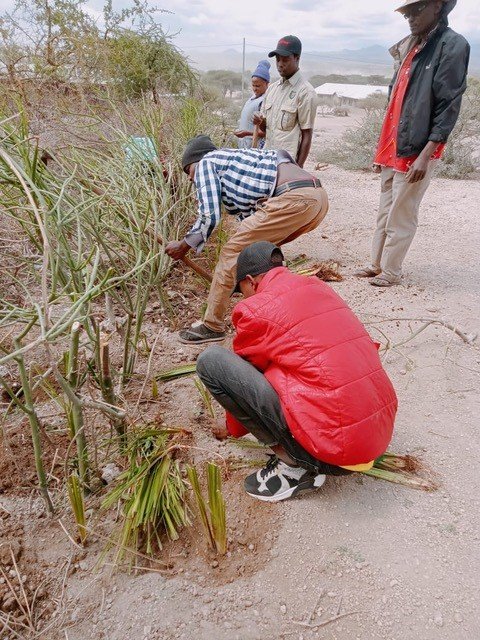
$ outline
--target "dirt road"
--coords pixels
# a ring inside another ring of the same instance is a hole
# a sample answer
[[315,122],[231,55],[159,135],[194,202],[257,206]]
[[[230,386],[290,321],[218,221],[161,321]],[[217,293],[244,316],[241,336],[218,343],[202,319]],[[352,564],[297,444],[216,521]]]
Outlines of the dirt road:
[[[233,582],[221,585],[217,568],[206,566],[198,573],[188,569],[171,579],[152,574],[132,578],[121,575],[103,583],[109,605],[68,631],[69,640],[108,639],[259,640],[265,638],[321,639],[455,640],[472,639],[480,636],[479,582],[480,564],[480,478],[479,415],[480,352],[442,326],[432,326],[388,356],[386,365],[398,392],[400,405],[392,451],[413,453],[438,472],[441,489],[429,495],[369,479],[353,478],[329,479],[321,490],[272,508],[252,502],[249,512],[230,510],[230,524],[245,530],[243,553],[252,557],[248,576],[224,575]],[[418,236],[407,260],[404,286],[380,291],[347,275],[367,260],[379,186],[378,179],[370,174],[354,174],[331,167],[319,174],[331,197],[331,212],[321,228],[288,248],[291,255],[304,252],[315,259],[339,259],[347,280],[334,286],[365,321],[393,318],[445,318],[470,333],[479,331],[480,287],[478,204],[480,200],[480,182],[434,181],[423,206]],[[371,327],[374,337],[399,342],[409,336],[409,323],[390,321],[380,325],[383,335]],[[237,507],[242,485],[229,483],[230,498]],[[96,602],[91,589],[84,606]],[[222,452],[226,445],[215,444],[212,449]]]
[[[392,451],[417,455],[439,475],[440,490],[430,495],[363,477],[329,479],[321,490],[273,507],[246,498],[240,484],[247,471],[239,472],[225,484],[233,552],[218,562],[188,545],[171,557],[176,569],[171,578],[152,571],[138,576],[90,572],[97,556],[76,551],[59,527],[32,516],[32,502],[2,497],[1,504],[22,520],[28,543],[36,554],[39,570],[47,575],[61,558],[69,558],[75,571],[67,581],[64,597],[69,601],[61,635],[49,636],[69,640],[228,640],[301,639],[468,640],[480,637],[480,445],[478,431],[480,412],[480,339],[471,347],[444,326],[432,325],[412,340],[389,352],[385,363],[398,393],[400,404]],[[365,322],[387,321],[369,330],[381,342],[400,343],[410,336],[410,324],[397,318],[443,318],[469,333],[480,332],[480,269],[479,182],[434,180],[422,208],[418,235],[407,259],[404,285],[382,291],[350,276],[356,267],[366,265],[379,191],[379,177],[330,167],[318,174],[331,197],[331,210],[321,228],[287,247],[290,256],[306,252],[313,260],[338,259],[346,281],[333,285]],[[192,380],[166,386],[166,418],[197,428],[196,445],[203,448],[205,457],[234,451],[232,445],[215,442],[198,420]],[[189,360],[195,353],[175,342],[174,335],[164,330],[159,344],[166,361]],[[412,321],[412,331],[421,325]]]

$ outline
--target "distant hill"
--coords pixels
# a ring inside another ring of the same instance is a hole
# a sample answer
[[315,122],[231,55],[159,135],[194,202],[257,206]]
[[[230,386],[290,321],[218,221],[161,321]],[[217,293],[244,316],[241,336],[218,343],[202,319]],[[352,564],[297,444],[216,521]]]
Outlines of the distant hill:
[[391,66],[392,59],[391,56],[386,48],[379,45],[375,45],[359,49],[344,49],[339,51],[319,52],[305,52],[305,56],[314,56],[326,60],[339,60],[351,62],[359,62],[379,65],[384,65]]
[[[363,75],[392,75],[392,66],[390,56],[385,48],[378,46],[357,50],[347,50],[327,52],[313,51],[305,51],[302,57],[302,68],[306,75],[338,73],[342,74],[357,73]],[[203,49],[191,49],[185,48],[185,52],[191,60],[192,64],[202,71],[221,68],[233,71],[242,71],[242,52],[234,49],[227,49],[223,51],[210,51]],[[254,69],[260,59],[267,57],[268,51],[259,49],[254,52],[247,50],[246,59],[246,68],[250,70]],[[275,71],[275,61],[273,60],[272,70]]]
[[[339,74],[382,75],[390,78],[393,70],[392,59],[387,48],[379,45],[374,45],[358,49],[344,49],[337,51],[305,51],[302,56],[302,69],[307,76],[316,75]],[[242,52],[232,48],[221,51],[210,51],[203,49],[191,49],[185,48],[185,52],[189,57],[193,65],[202,71],[214,69],[226,69],[234,71],[242,71]],[[470,72],[475,75],[480,76],[480,41],[472,43]],[[251,70],[255,68],[259,60],[267,57],[268,50],[263,51],[259,49],[254,52],[247,50],[246,59],[246,69]],[[272,69],[275,75],[274,63]]]

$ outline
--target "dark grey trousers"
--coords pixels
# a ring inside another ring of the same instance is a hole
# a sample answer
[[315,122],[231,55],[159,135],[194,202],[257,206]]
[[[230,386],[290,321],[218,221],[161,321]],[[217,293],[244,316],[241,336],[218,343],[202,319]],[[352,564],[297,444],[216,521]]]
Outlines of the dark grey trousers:
[[292,459],[300,466],[317,474],[340,475],[348,475],[349,471],[317,460],[294,440],[286,422],[278,395],[262,373],[245,360],[231,351],[216,345],[208,348],[197,359],[197,374],[216,400],[243,425],[253,435],[261,442],[268,446],[281,445]]

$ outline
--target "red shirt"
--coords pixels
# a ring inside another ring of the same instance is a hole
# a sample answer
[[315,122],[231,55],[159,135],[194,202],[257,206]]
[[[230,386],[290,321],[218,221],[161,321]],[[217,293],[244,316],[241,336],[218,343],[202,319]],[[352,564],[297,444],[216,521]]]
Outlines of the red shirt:
[[[395,391],[381,363],[376,345],[360,322],[342,299],[325,283],[314,277],[299,276],[280,266],[265,274],[255,294],[236,305],[231,319],[237,331],[233,344],[233,351],[261,371],[278,394],[287,424],[294,439],[316,459],[338,466],[352,466],[372,461],[385,451],[391,439],[397,406]],[[230,417],[227,426],[237,436],[245,432]]]
[[[413,59],[419,49],[414,47],[409,53],[405,59],[399,71],[397,80],[387,110],[382,129],[374,162],[376,164],[388,167],[392,167],[394,170],[407,173],[412,163],[417,159],[418,155],[413,155],[409,157],[397,157],[397,141],[398,129],[403,103],[408,86]],[[438,145],[436,151],[432,154],[431,159],[437,159],[441,157],[446,144],[443,143]]]

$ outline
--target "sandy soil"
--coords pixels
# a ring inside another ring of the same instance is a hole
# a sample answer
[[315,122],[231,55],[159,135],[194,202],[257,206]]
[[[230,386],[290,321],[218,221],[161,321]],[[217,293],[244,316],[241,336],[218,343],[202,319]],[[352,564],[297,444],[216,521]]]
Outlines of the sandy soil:
[[[55,592],[56,602],[64,602],[60,633],[51,631],[42,638],[73,640],[217,640],[304,639],[468,640],[480,637],[479,575],[480,569],[480,537],[479,422],[480,342],[469,346],[447,328],[434,324],[412,340],[388,353],[385,363],[401,401],[391,450],[414,453],[438,473],[441,488],[431,495],[363,477],[328,479],[322,489],[280,505],[269,506],[247,499],[242,490],[243,471],[234,472],[225,484],[231,542],[229,558],[212,559],[196,536],[168,549],[171,576],[152,571],[137,575],[91,570],[103,545],[96,541],[86,553],[72,546],[58,524],[41,517],[39,504],[27,496],[0,495],[1,513],[10,540],[21,539],[24,557],[37,563],[37,580],[46,575],[65,587]],[[399,343],[410,336],[410,325],[401,318],[443,318],[471,334],[480,331],[480,232],[478,224],[479,182],[434,180],[424,202],[417,237],[407,259],[404,285],[381,291],[351,276],[354,269],[367,263],[379,189],[378,176],[330,167],[318,173],[331,198],[330,214],[318,230],[288,246],[289,257],[303,252],[315,260],[336,259],[346,279],[333,285],[365,322],[386,322],[369,328],[378,341]],[[190,402],[195,393],[192,381],[186,380],[161,387],[163,418],[192,427],[203,457],[241,455],[232,445],[213,441],[197,404]],[[166,329],[160,337],[158,367],[191,359],[200,350],[182,347]],[[321,130],[334,128],[333,137],[352,122],[350,118],[324,118],[315,144],[328,138]]]
[[315,153],[315,149],[322,147],[329,147],[349,128],[354,128],[365,116],[365,110],[352,106],[346,107],[349,115],[345,117],[326,115],[331,107],[325,106],[319,106],[317,112],[312,149],[310,157],[314,157]]

